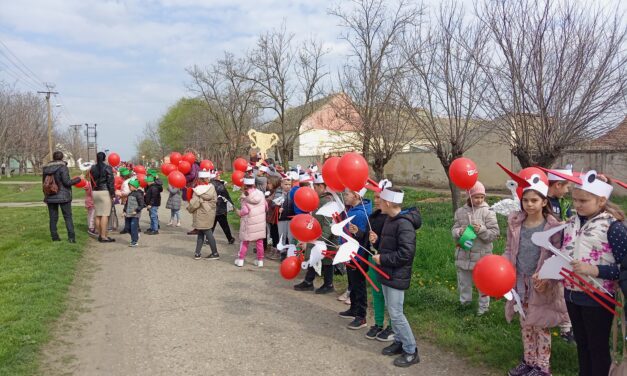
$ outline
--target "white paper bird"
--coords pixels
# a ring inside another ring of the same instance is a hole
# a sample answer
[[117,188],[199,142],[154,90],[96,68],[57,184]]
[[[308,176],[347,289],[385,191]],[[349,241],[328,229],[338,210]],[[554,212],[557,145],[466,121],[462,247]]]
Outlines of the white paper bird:
[[287,254],[287,257],[295,256],[296,254],[296,246],[292,244],[287,244],[287,245],[283,243],[283,239],[282,234],[276,248],[280,251],[286,250]]
[[334,224],[331,226],[331,230],[334,235],[341,237],[347,242],[341,244],[334,258],[333,265],[335,265],[339,263],[343,263],[351,261],[351,257],[356,254],[359,249],[359,243],[353,238],[344,232],[344,228],[354,217],[353,215],[339,223]]
[[500,201],[492,205],[490,209],[501,215],[508,216],[513,213],[521,210],[520,201],[518,197],[516,192],[518,185],[515,181],[511,180],[507,180],[506,185],[512,194],[512,198],[507,198]]
[[94,163],[92,162],[85,162],[83,163],[81,158],[80,158],[76,161],[78,165],[78,166],[81,171],[86,171],[90,170]]
[[313,241],[314,246],[311,248],[309,260],[302,262],[302,269],[306,269],[311,266],[315,270],[318,275],[321,275],[321,266],[322,266],[321,262],[324,257],[323,253],[327,248],[325,242],[321,241]]

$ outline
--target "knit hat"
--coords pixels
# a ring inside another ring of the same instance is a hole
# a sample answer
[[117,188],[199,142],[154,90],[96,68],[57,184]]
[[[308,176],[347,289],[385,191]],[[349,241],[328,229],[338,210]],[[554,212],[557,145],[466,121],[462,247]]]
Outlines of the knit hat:
[[130,180],[128,184],[135,187],[135,188],[139,188],[140,187],[140,183],[137,179],[133,179],[131,180]]
[[122,167],[118,170],[120,174],[120,176],[122,176],[123,177],[131,175],[131,171],[127,168],[126,167]]
[[155,180],[154,176],[146,176],[145,181],[147,183],[153,183]]
[[469,196],[471,197],[475,195],[480,194],[485,195],[486,191],[484,186],[481,182],[477,181],[473,187],[469,190]]

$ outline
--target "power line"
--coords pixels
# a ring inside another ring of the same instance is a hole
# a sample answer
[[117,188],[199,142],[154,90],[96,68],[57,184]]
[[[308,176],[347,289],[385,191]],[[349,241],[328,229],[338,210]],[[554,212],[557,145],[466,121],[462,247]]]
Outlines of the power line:
[[[4,47],[9,53],[11,55],[27,70],[25,71],[17,64],[13,62],[13,64],[26,74],[30,79],[32,79],[35,84],[45,86],[44,81],[35,74],[32,69],[31,69],[14,53],[11,50],[5,43],[0,40],[0,45]],[[3,54],[8,57],[4,52]]]
[[19,65],[12,60],[8,54],[0,49],[0,54],[11,64],[17,69],[26,80],[30,80],[29,82],[33,83],[34,85],[38,87],[42,87],[42,84],[40,83],[36,80]]
[[39,88],[32,84],[30,81],[26,80],[15,72],[7,65],[2,61],[0,59],[0,65],[4,66],[6,68],[4,69],[0,69],[0,72],[4,72],[14,78],[18,81],[23,83],[24,84],[29,88],[35,91],[39,90]]

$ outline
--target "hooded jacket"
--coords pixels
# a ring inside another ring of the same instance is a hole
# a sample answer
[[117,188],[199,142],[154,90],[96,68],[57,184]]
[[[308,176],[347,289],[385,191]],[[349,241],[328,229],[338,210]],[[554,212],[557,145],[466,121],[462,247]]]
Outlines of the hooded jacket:
[[241,241],[254,241],[266,238],[266,215],[267,205],[264,194],[259,190],[255,188],[248,190],[248,196],[243,194],[240,196],[241,204],[240,216],[241,216],[239,235]]
[[204,184],[193,188],[193,192],[192,197],[187,208],[188,212],[192,213],[193,217],[193,222],[192,226],[194,229],[203,230],[211,229],[213,227],[215,219],[217,195],[214,186],[211,184]]
[[421,218],[417,208],[411,208],[402,211],[394,217],[388,217],[385,221],[381,234],[379,244],[380,263],[381,269],[391,278],[387,279],[377,273],[377,277],[382,284],[395,289],[404,290],[409,288],[411,279],[413,262],[415,254],[416,242],[416,231],[421,227]]
[[44,203],[59,204],[67,203],[72,201],[72,194],[71,189],[72,185],[76,184],[81,181],[79,177],[71,179],[69,175],[69,169],[64,161],[53,161],[48,163],[43,167],[42,176],[42,185],[47,175],[53,175],[59,191],[55,194],[44,197]]
[[483,202],[482,204],[473,208],[467,204],[459,208],[455,213],[454,224],[452,228],[452,235],[457,244],[461,234],[469,224],[469,216],[471,216],[472,220],[480,223],[480,228],[474,241],[470,251],[463,250],[457,245],[455,254],[456,262],[456,267],[463,270],[473,270],[477,262],[483,257],[492,253],[493,247],[493,242],[497,239],[500,234],[496,213],[492,211],[487,203]]
[[159,207],[161,204],[161,193],[164,189],[160,180],[156,180],[146,188],[145,197],[145,201],[147,206],[152,206]]
[[227,201],[233,204],[233,202],[226,188],[224,181],[217,179],[212,179],[210,184],[213,184],[216,191],[217,196],[218,196],[216,208],[216,215],[227,215]]

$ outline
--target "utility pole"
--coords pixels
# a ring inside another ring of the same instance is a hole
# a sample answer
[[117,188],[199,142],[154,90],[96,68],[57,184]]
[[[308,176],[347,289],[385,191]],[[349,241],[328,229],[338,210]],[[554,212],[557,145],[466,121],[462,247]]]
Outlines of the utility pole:
[[52,131],[52,120],[51,109],[50,98],[51,94],[58,94],[58,92],[50,91],[55,86],[52,84],[46,84],[48,91],[39,91],[36,93],[42,94],[46,94],[47,108],[47,115],[48,137],[49,155],[51,161],[52,159],[53,150]]
[[[82,147],[82,142],[80,141],[79,130],[84,125],[80,124],[73,124],[68,127],[70,127],[74,129],[74,131],[72,135],[72,144],[73,151],[72,149],[73,154],[78,149],[80,153],[80,155],[74,155],[72,156],[75,161],[76,161],[78,157],[82,158],[82,153],[83,151],[81,145]],[[78,148],[76,147],[79,146]]]
[[86,129],[85,134],[86,132],[87,144],[87,160],[91,162],[90,155],[90,151],[93,150],[94,152],[94,158],[96,157],[97,151],[97,124],[90,125],[87,123],[85,123]]

